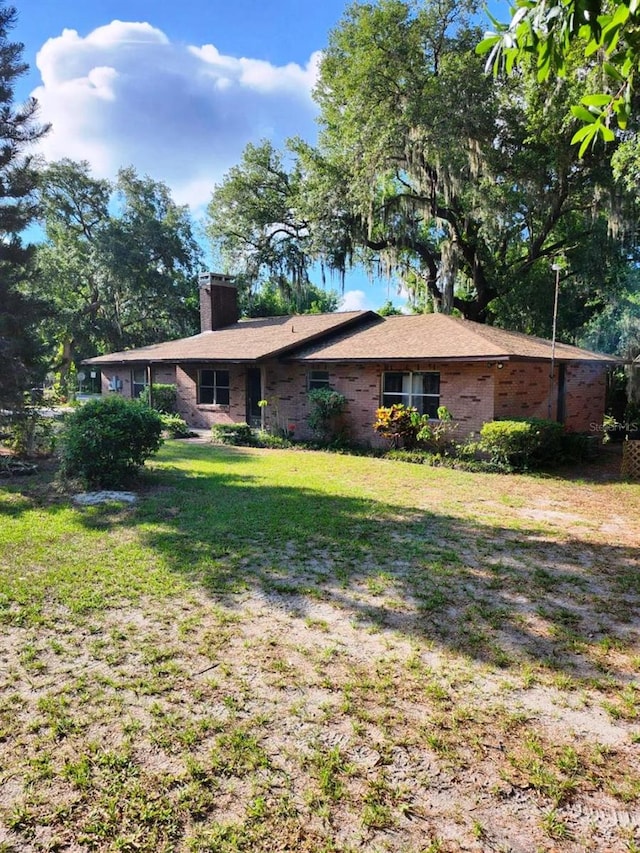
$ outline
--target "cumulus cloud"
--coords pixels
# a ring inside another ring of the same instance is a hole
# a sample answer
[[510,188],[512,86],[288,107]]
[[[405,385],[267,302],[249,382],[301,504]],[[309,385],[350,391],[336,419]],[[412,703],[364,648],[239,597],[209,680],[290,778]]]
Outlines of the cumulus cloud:
[[373,310],[369,296],[362,290],[357,289],[346,291],[342,297],[339,306],[339,311]]
[[196,207],[207,202],[213,186],[231,166],[237,163],[246,144],[268,138],[278,145],[290,134],[313,139],[315,110],[310,94],[316,79],[319,54],[313,54],[305,66],[292,63],[279,67],[258,59],[224,56],[211,44],[196,46],[173,43],[163,32],[148,23],[115,21],[82,36],[70,28],[43,44],[35,60],[43,82],[33,93],[40,103],[42,121],[52,122],[53,130],[41,143],[41,151],[49,161],[66,157],[89,160],[97,177],[112,177],[120,166],[133,165],[138,171],[170,184],[176,200]]

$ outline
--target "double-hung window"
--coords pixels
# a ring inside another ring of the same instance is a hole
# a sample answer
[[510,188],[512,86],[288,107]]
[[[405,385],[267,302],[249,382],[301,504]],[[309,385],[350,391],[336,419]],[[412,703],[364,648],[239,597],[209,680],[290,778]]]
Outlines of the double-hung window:
[[132,370],[132,398],[139,398],[143,391],[148,385],[148,373],[146,368],[137,368]]
[[382,389],[382,405],[386,407],[398,404],[416,408],[420,414],[426,414],[431,418],[436,419],[440,401],[440,374],[436,372],[387,372],[383,374]]
[[198,404],[229,405],[230,391],[229,370],[202,369],[198,371],[198,394],[197,396]]

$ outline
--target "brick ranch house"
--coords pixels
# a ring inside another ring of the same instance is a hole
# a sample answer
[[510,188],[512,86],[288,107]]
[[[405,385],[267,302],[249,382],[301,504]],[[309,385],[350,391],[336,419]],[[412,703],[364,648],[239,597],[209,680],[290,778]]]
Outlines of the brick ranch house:
[[553,379],[551,377],[552,342],[439,314],[382,317],[371,310],[239,320],[236,289],[229,277],[207,274],[200,281],[201,331],[200,335],[88,359],[84,363],[102,369],[102,391],[135,398],[149,382],[176,384],[178,410],[191,427],[207,428],[216,423],[248,422],[255,426],[292,428],[297,438],[310,438],[307,422],[309,411],[308,390],[329,385],[348,399],[344,420],[347,435],[354,441],[372,445],[380,441],[372,429],[377,407],[402,402],[436,418],[438,406],[446,406],[459,426],[458,437],[479,431],[485,421],[513,417],[550,417],[564,423],[568,431],[588,432],[603,422],[607,370],[618,359],[564,344],[555,344]]

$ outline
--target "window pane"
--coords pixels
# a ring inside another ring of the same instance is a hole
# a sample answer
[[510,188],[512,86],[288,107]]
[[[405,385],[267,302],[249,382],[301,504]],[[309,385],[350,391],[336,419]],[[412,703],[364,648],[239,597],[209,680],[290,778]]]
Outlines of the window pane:
[[215,384],[219,387],[223,387],[228,389],[230,384],[230,376],[229,371],[224,370],[222,371],[215,371],[216,377],[216,382]]
[[147,385],[147,370],[144,368],[133,369],[133,383],[138,384]]
[[395,373],[385,373],[383,383],[383,394],[399,393],[402,394],[403,390],[403,377],[409,374]]
[[198,399],[198,404],[212,404],[214,401],[214,391],[213,387],[206,387],[200,386],[199,390]]
[[427,373],[422,376],[424,376],[424,382],[423,384],[425,393],[430,394],[439,395],[440,391],[440,373]]
[[439,404],[439,398],[434,396],[416,396],[413,400],[413,404],[421,415],[426,415],[433,420],[438,418],[437,412]]
[[204,369],[200,371],[200,385],[213,387],[215,383],[214,380],[215,371],[208,369]]
[[219,405],[228,405],[230,397],[229,388],[222,388],[218,387],[216,390],[216,403]]

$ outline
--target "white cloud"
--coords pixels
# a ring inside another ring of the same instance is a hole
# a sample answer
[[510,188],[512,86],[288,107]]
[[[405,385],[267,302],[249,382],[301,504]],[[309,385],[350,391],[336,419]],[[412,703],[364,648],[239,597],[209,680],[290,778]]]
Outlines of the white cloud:
[[313,138],[315,110],[310,94],[316,79],[319,54],[313,54],[304,67],[293,63],[278,67],[262,60],[222,55],[212,44],[193,46],[174,43],[160,30],[147,23],[113,21],[82,37],[75,30],[65,29],[60,36],[47,40],[35,59],[43,82],[33,93],[40,103],[40,119],[52,123],[53,129],[41,144],[41,151],[49,161],[66,157],[89,160],[97,177],[112,177],[120,166],[132,165],[140,172],[166,182],[173,189],[176,200],[196,206],[207,202],[214,185],[232,165],[238,162],[245,144],[269,137],[278,146],[290,134]]
[[341,311],[373,310],[369,297],[363,290],[349,290],[345,292],[340,302],[339,309]]

